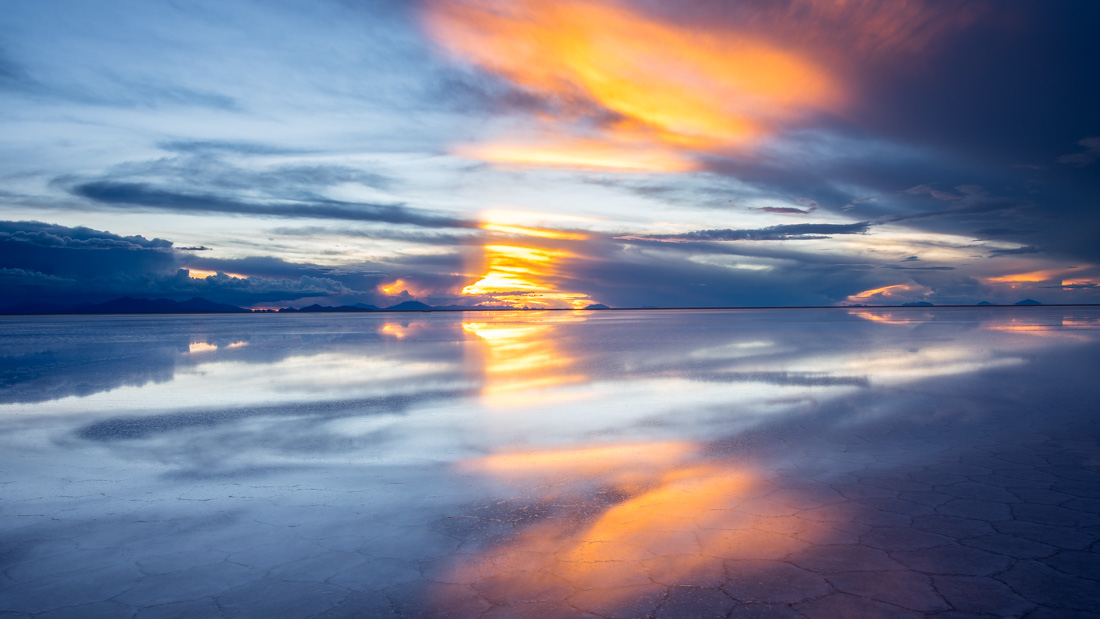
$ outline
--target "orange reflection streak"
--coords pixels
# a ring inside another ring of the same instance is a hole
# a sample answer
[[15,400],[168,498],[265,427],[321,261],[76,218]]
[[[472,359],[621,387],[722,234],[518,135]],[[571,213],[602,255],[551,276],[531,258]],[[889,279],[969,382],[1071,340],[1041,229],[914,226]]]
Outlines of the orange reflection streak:
[[[561,103],[573,119],[591,115],[594,108],[612,112],[623,120],[602,128],[600,140],[577,139],[530,146],[494,145],[465,152],[495,161],[625,169],[680,170],[692,165],[673,151],[682,147],[713,149],[746,143],[772,131],[774,127],[809,110],[834,109],[844,100],[838,83],[811,59],[744,32],[684,27],[663,22],[621,6],[571,0],[552,2],[521,0],[506,3],[472,0],[468,2],[431,2],[422,17],[427,32],[445,51]],[[631,142],[649,143],[648,152],[641,155],[626,150]]]
[[[790,518],[782,518],[783,505],[766,501],[740,512],[742,503],[756,492],[758,476],[750,470],[720,461],[692,462],[701,452],[699,444],[680,442],[653,442],[649,443],[601,444],[492,455],[459,464],[461,470],[507,478],[549,478],[543,486],[562,510],[527,526],[509,542],[485,549],[454,566],[442,581],[468,584],[484,594],[496,595],[502,600],[536,600],[549,606],[567,600],[575,608],[614,617],[624,604],[636,602],[639,595],[664,595],[664,585],[691,584],[724,577],[723,562],[730,559],[780,559],[814,540],[821,541],[829,527],[823,522],[801,521],[798,531],[783,530]],[[608,488],[625,497],[599,507],[591,484]]]
[[193,354],[216,351],[219,346],[205,342],[194,342],[190,343],[188,353]]
[[895,318],[892,313],[886,313],[878,314],[870,312],[861,311],[857,312],[851,312],[851,314],[870,321],[879,322],[895,325],[906,325],[914,323],[911,318]]
[[401,339],[423,332],[430,327],[430,323],[425,321],[412,321],[410,322],[388,322],[383,324],[378,330],[379,334],[396,338]]
[[981,325],[983,330],[993,331],[1051,338],[1058,338],[1085,341],[1090,341],[1089,337],[1079,333],[1075,333],[1064,327],[1080,326],[1072,320],[1062,320],[1057,324],[1041,324],[1016,318],[1010,320]]
[[590,477],[641,470],[666,469],[694,454],[698,447],[693,443],[682,441],[627,443],[546,450],[521,451],[495,454],[463,462],[460,466],[464,471],[486,473],[501,476],[525,475],[578,476]]
[[[485,342],[487,347],[487,358],[484,366],[487,380],[482,393],[490,397],[487,403],[491,405],[510,405],[529,401],[533,396],[525,391],[584,381],[585,375],[567,372],[564,368],[572,363],[573,359],[565,355],[555,347],[552,335],[555,329],[555,324],[548,322],[518,324],[481,322],[467,322],[462,325],[464,332],[475,334]],[[547,396],[541,392],[537,397],[541,400]]]

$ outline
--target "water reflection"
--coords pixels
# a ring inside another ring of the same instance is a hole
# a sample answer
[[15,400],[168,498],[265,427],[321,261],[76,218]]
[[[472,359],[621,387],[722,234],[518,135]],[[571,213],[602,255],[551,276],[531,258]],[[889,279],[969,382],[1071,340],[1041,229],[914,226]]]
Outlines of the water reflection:
[[584,322],[585,318],[581,312],[540,312],[487,314],[479,322],[468,321],[462,323],[462,330],[484,340],[486,350],[479,363],[484,367],[485,383],[482,388],[488,404],[497,407],[520,405],[534,397],[534,391],[539,389],[539,396],[545,397],[547,388],[585,381],[588,377],[571,367],[575,360],[557,342],[559,329],[562,325]]
[[[794,311],[544,312],[429,313],[405,321],[385,314],[170,317],[6,317],[1,319],[0,470],[30,471],[26,462],[50,463],[5,487],[6,494],[44,513],[74,508],[68,472],[92,467],[115,485],[99,495],[103,512],[122,513],[145,501],[160,510],[142,522],[189,520],[179,503],[198,495],[234,518],[221,524],[217,543],[270,543],[248,523],[274,522],[316,546],[410,563],[426,574],[413,595],[456,609],[473,587],[482,603],[532,603],[547,616],[584,610],[608,616],[632,604],[656,604],[672,585],[719,586],[738,560],[739,569],[785,561],[820,544],[849,542],[857,530],[849,497],[818,487],[875,467],[923,465],[935,453],[908,440],[914,429],[963,422],[982,432],[1032,431],[1029,419],[1007,415],[994,405],[1044,407],[1049,393],[1022,385],[1019,376],[1054,378],[1095,363],[1100,311],[1080,308],[858,309]],[[886,419],[890,432],[869,451],[863,436]],[[198,543],[188,534],[147,542],[190,549]],[[967,439],[967,432],[949,432],[936,449]],[[889,513],[897,505],[883,502],[879,518],[897,528]],[[410,535],[416,540],[398,548],[386,545]]]

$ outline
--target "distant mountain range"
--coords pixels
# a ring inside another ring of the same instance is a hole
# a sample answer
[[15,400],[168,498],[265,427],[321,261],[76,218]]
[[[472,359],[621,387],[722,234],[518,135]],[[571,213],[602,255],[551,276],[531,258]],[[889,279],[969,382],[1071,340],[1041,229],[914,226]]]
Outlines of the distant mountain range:
[[[251,310],[214,302],[198,297],[183,301],[124,297],[102,303],[67,306],[56,304],[28,302],[0,308],[0,314],[187,314],[210,313],[255,313]],[[395,311],[468,310],[514,310],[518,308],[503,306],[463,306],[459,305],[433,306],[417,301],[407,301],[383,308],[364,303],[336,306],[311,305],[300,308],[283,308],[276,310],[256,310],[274,313],[333,313]],[[1025,299],[1013,304],[1017,306],[1035,306],[1043,304],[1031,299]],[[602,304],[590,304],[584,310],[603,310],[612,308]],[[904,303],[903,306],[934,306],[927,302]],[[990,302],[982,301],[978,306],[992,306]],[[865,307],[860,304],[848,307]]]

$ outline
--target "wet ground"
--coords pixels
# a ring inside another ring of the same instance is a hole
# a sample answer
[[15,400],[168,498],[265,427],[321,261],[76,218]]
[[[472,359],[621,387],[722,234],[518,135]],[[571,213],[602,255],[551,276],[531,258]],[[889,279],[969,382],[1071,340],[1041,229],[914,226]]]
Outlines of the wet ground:
[[0,317],[0,617],[1096,617],[1100,606],[1100,308],[1049,308],[420,313],[335,315]]

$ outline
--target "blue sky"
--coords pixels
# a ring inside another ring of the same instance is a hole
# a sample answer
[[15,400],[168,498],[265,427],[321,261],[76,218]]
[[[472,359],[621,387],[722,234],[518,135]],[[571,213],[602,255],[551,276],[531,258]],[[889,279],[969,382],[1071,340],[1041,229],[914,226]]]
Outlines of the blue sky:
[[1099,303],[1100,116],[1096,115],[1100,62],[1092,31],[1100,10],[1093,2],[696,2],[322,2],[15,2],[0,17],[0,278],[10,302],[94,301],[123,296],[205,298],[252,307],[366,302],[384,306],[413,298],[435,305],[622,306],[802,305],[1012,302],[1028,297],[1048,303]]

